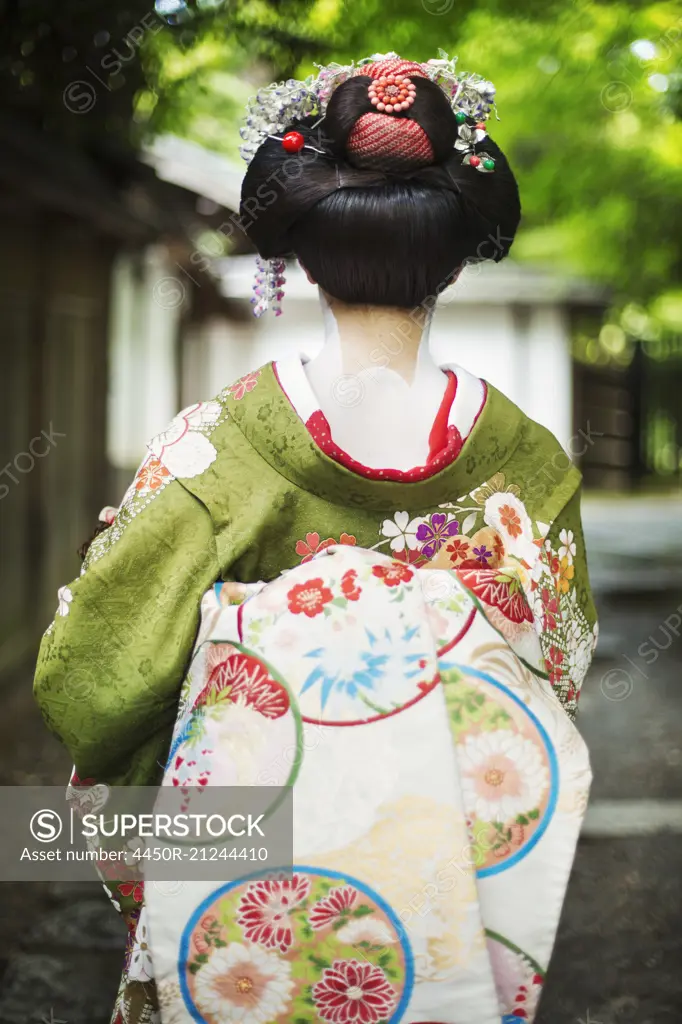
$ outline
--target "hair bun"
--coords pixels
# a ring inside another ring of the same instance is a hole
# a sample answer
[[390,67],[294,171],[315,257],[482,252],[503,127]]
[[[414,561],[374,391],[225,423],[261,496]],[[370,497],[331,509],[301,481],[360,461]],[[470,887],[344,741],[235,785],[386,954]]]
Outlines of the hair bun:
[[[360,66],[359,72],[337,87],[329,101],[322,129],[338,155],[356,167],[398,172],[413,170],[448,159],[457,138],[457,123],[447,98],[441,88],[428,78],[421,65],[397,57]],[[371,101],[369,88],[376,80],[391,75],[407,76],[416,88],[414,99],[410,106],[398,112],[385,113],[378,111]]]

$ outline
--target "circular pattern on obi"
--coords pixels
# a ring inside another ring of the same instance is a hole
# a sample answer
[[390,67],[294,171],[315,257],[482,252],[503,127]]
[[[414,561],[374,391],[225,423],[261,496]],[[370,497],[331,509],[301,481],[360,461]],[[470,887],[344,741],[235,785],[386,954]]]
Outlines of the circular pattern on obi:
[[337,727],[366,725],[407,710],[428,695],[440,683],[429,623],[423,614],[421,592],[414,570],[401,562],[384,558],[375,562],[351,560],[346,570],[347,553],[337,559],[333,553],[319,567],[314,561],[296,568],[295,574],[274,582],[243,605],[242,628],[245,643],[256,649],[265,636],[280,675],[285,679],[297,703],[303,721],[310,724]]
[[172,746],[164,779],[165,784],[187,789],[190,800],[199,787],[207,785],[272,786],[275,790],[271,812],[297,777],[302,757],[302,727],[298,706],[285,682],[267,662],[239,644],[210,642],[202,646],[203,657],[194,661],[192,671],[198,673],[198,691],[186,713],[184,723]]
[[530,852],[547,828],[556,808],[559,781],[557,756],[550,739],[541,722],[512,691],[489,675],[464,665],[441,666],[441,676],[451,726],[456,742],[461,787],[478,877],[494,875],[511,867]]
[[359,726],[373,723],[405,711],[426,697],[439,683],[438,668],[427,646],[420,648],[418,631],[406,626],[383,635],[364,629],[357,634],[350,630],[341,638],[343,644],[333,649],[319,648],[309,651],[306,657],[308,675],[295,688],[302,720],[310,724],[333,727]]
[[203,1024],[230,1024],[244,1018],[269,1024],[326,1022],[330,1024],[398,1024],[409,1002],[414,980],[413,956],[405,932],[392,908],[371,888],[348,874],[305,866],[295,866],[292,872],[273,873],[265,879],[243,879],[221,887],[199,904],[185,927],[181,941],[178,966],[181,994],[192,1019]]

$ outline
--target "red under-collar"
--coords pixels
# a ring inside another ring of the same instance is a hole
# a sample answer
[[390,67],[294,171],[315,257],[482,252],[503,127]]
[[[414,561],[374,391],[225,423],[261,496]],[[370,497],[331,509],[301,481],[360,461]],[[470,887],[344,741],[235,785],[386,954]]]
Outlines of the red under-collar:
[[425,465],[412,468],[406,471],[388,468],[380,469],[368,467],[354,459],[334,442],[329,424],[322,411],[318,409],[310,415],[305,424],[315,442],[326,455],[350,470],[367,478],[406,482],[423,480],[439,472],[457,458],[463,444],[460,432],[456,426],[448,423],[457,388],[457,376],[450,370],[446,370],[448,381],[442,401],[435,418],[429,437],[429,454]]

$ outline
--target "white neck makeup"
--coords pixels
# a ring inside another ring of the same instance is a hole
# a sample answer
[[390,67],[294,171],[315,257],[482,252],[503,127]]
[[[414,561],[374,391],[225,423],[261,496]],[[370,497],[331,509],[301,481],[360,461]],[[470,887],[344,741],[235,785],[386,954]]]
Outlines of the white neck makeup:
[[430,355],[428,343],[430,314],[383,307],[351,307],[329,300],[321,291],[320,296],[324,316],[325,340],[321,353],[303,365],[307,380],[328,423],[335,442],[354,459],[371,468],[387,467],[402,470],[425,464],[429,453],[429,436],[446,391],[447,377]]

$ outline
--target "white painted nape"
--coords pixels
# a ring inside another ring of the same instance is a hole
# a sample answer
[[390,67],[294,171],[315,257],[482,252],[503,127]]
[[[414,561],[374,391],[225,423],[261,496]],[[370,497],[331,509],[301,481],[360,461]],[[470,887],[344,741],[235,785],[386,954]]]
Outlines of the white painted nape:
[[[323,343],[324,331],[318,292],[294,262],[287,266],[283,316],[252,317],[250,303],[255,265],[253,257],[234,257],[214,261],[224,295],[243,306],[243,320],[218,316],[183,327],[179,353],[180,318],[190,298],[189,284],[162,246],[150,247],[142,259],[123,256],[116,263],[111,313],[110,348],[111,381],[108,412],[109,459],[116,468],[135,469],[149,439],[165,427],[180,408],[215,396],[226,384],[269,361],[299,354],[315,357]],[[431,329],[430,348],[438,363],[455,363],[490,382],[521,407],[527,415],[546,426],[570,452],[573,426],[569,309],[582,304],[597,305],[603,296],[591,284],[508,262],[468,268],[459,281],[440,296]]]

